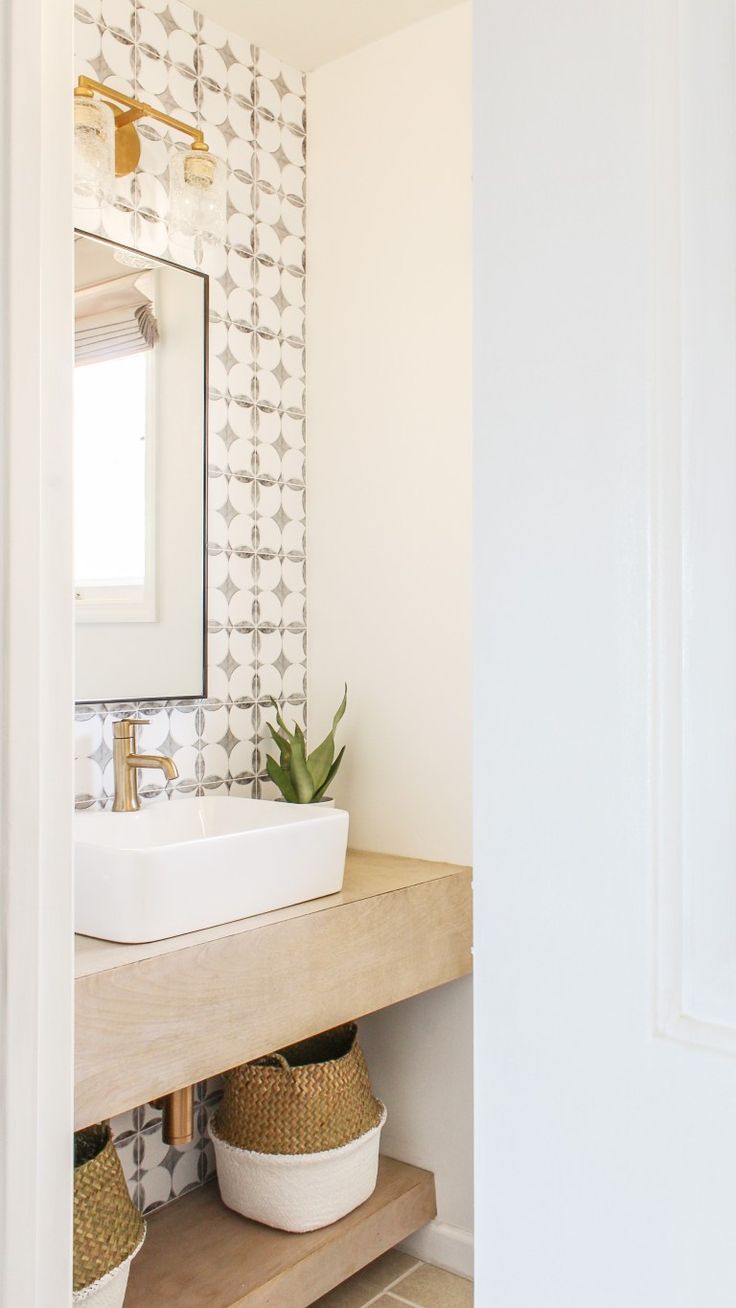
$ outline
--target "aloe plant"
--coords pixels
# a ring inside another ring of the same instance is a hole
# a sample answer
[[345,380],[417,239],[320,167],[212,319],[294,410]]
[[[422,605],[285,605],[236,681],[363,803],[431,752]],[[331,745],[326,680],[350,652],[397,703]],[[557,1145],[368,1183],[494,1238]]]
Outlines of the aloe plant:
[[276,700],[272,698],[271,702],[276,711],[277,729],[270,721],[268,725],[272,736],[279,749],[279,759],[269,755],[267,759],[267,769],[269,776],[279,789],[285,800],[292,803],[317,803],[323,798],[341,763],[345,750],[344,746],[335,758],[335,735],[337,727],[345,712],[347,703],[347,685],[343,699],[334,716],[330,732],[316,749],[308,754],[305,734],[296,723],[292,732],[288,729],[282,717]]

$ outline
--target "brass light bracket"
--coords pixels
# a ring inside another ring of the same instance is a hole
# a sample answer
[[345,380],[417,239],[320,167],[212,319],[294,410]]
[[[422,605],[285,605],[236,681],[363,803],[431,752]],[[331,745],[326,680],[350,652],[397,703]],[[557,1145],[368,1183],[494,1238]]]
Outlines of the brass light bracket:
[[96,93],[111,106],[116,118],[115,149],[115,171],[117,176],[125,176],[136,170],[140,159],[141,145],[135,123],[142,118],[151,118],[190,137],[192,149],[207,152],[208,148],[201,130],[193,127],[147,104],[81,74],[73,94],[78,98],[90,98]]

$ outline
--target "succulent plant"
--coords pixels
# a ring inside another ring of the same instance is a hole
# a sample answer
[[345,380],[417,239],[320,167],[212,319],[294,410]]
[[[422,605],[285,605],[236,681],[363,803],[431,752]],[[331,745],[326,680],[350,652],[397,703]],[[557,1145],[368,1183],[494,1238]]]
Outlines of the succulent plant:
[[317,803],[324,797],[327,788],[337,772],[345,751],[344,746],[335,758],[335,731],[345,712],[347,703],[347,685],[343,699],[334,717],[331,730],[319,746],[308,755],[305,734],[296,723],[292,732],[288,729],[282,717],[276,700],[271,700],[276,713],[277,730],[272,723],[268,723],[271,734],[279,749],[279,760],[272,756],[267,757],[267,769],[269,776],[279,789],[285,800],[294,803]]

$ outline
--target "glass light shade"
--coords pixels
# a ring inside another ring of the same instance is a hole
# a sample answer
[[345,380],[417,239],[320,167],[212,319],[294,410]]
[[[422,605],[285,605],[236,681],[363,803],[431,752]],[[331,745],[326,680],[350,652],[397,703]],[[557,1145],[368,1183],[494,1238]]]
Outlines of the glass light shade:
[[148,257],[126,248],[120,247],[112,251],[114,260],[124,266],[138,270],[150,270],[152,266],[151,261]]
[[86,96],[75,96],[74,108],[74,202],[77,207],[92,208],[110,199],[113,195],[115,174],[115,117],[109,105],[100,99]]
[[183,237],[189,239],[198,237],[209,243],[215,244],[224,241],[226,233],[226,169],[222,162],[207,151],[190,149],[172,151],[170,162],[170,189],[169,232],[171,238]]

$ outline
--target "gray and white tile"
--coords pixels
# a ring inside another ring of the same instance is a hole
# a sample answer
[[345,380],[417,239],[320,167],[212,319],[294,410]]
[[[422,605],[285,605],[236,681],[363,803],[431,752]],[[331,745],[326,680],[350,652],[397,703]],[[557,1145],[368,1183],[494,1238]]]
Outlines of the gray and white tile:
[[[76,723],[76,792],[78,808],[110,808],[112,800],[111,725],[114,718],[130,712],[150,718],[140,745],[174,755],[180,778],[168,787],[154,775],[140,788],[146,805],[192,794],[271,795],[263,746],[271,694],[303,725],[305,700],[304,403],[304,299],[305,91],[303,74],[208,20],[180,0],[77,0],[75,23],[76,69],[203,128],[211,149],[227,163],[229,220],[224,249],[171,247],[167,236],[168,154],[177,137],[153,121],[141,124],[142,162],[134,177],[118,179],[115,201],[99,211],[76,214],[78,227],[209,273],[211,306],[208,477],[208,699],[202,703],[180,702],[108,704],[79,708]],[[168,1149],[161,1140],[160,1114],[146,1106],[113,1121],[113,1130],[135,1202],[147,1213],[210,1177],[214,1166],[204,1120],[219,1091],[217,1081],[198,1088],[196,1138],[187,1150]]]

